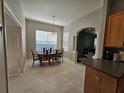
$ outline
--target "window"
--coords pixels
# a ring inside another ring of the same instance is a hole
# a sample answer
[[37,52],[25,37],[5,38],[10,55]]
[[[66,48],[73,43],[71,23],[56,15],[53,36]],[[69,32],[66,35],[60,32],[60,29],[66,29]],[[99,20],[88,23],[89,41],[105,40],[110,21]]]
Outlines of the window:
[[64,51],[68,51],[69,38],[69,32],[64,32],[63,37],[63,43]]
[[75,44],[76,42],[75,41],[76,37],[74,35],[73,37],[73,51],[75,51]]
[[57,48],[57,33],[53,32],[41,31],[37,30],[36,33],[36,51],[41,51],[42,48],[55,48],[53,49]]

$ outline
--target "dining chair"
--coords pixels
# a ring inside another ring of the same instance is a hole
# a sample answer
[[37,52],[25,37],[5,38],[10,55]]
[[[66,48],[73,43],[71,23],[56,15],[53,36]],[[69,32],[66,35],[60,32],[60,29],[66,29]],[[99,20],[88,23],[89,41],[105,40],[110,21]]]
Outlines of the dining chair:
[[36,51],[33,51],[31,48],[31,51],[33,59],[33,65],[31,66],[35,67],[34,66],[35,61],[40,60],[36,53]]
[[44,50],[46,51],[42,54],[40,61],[42,65],[43,61],[48,61],[50,66],[50,56],[48,52],[48,50]]
[[51,49],[50,47],[49,52],[52,53],[52,48]]
[[46,50],[46,48],[43,48],[43,54],[45,54]]
[[55,50],[55,61],[57,62],[61,61],[58,59],[60,59],[59,50],[57,50],[59,49]]
[[55,63],[56,61],[56,52],[54,50],[49,54],[50,56],[50,62]]

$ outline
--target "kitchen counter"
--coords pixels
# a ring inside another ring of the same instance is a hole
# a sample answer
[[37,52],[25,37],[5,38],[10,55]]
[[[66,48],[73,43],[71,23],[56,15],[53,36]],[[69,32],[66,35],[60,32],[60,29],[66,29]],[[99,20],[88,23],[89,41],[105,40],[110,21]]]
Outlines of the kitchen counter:
[[118,79],[119,78],[121,78],[124,74],[124,63],[115,62],[107,60],[101,59],[85,59],[81,61],[83,62],[83,64],[87,66],[95,69],[100,71],[101,72],[102,72],[108,75]]
[[84,89],[84,93],[124,93],[124,63],[113,62],[111,61],[100,59],[86,59],[82,60],[84,65],[86,65],[85,81]]

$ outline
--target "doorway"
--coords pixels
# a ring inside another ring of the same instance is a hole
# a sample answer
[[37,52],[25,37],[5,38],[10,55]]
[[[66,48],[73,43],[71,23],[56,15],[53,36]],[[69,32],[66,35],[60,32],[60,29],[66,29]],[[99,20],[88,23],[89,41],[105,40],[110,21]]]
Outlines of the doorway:
[[77,50],[76,48],[77,52],[77,62],[81,62],[83,60],[81,59],[90,58],[93,59],[91,58],[95,55],[96,45],[96,38],[97,36],[95,32],[95,28],[91,27],[87,27],[89,28],[86,28],[82,30],[78,33],[77,40]]
[[18,74],[20,71],[20,64],[22,60],[22,39],[21,28],[12,17],[6,10],[5,15],[5,20],[6,26],[5,24],[6,28],[6,40],[7,56],[7,64],[8,76],[12,76]]

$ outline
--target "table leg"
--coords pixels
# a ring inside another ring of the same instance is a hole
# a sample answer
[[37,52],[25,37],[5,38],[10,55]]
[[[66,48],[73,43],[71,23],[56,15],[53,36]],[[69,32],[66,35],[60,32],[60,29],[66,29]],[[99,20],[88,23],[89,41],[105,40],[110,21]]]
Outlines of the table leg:
[[44,65],[43,64],[42,59],[40,59],[40,66]]

